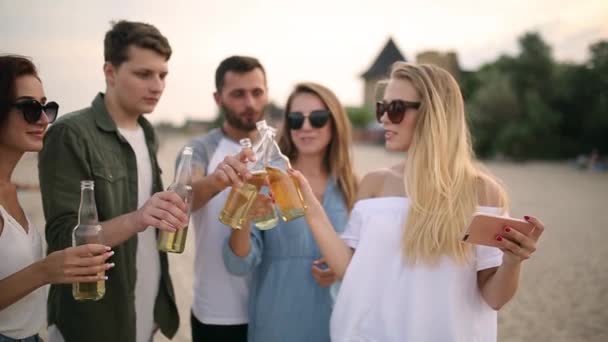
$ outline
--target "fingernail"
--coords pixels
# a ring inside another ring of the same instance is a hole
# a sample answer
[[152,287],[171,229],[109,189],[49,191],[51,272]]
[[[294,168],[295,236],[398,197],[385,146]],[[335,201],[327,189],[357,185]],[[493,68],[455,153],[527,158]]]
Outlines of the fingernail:
[[500,236],[496,236],[496,240],[498,241],[502,241],[504,239]]
[[104,279],[107,280],[108,280],[108,276],[104,276]]
[[109,266],[109,268],[111,268],[115,267],[115,263],[110,263]]
[[528,216],[524,216],[525,221],[526,220],[529,220],[531,218]]
[[107,253],[110,258],[112,256],[116,253],[114,251],[111,251]]
[[112,250],[111,249],[111,247],[109,246],[105,246],[105,249],[108,251]]
[[505,227],[505,230],[508,234],[511,230],[511,228],[507,227]]

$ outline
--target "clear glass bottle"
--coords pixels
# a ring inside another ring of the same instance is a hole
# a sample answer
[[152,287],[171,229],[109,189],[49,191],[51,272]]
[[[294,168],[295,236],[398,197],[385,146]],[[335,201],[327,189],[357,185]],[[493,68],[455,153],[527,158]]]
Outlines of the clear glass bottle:
[[[167,191],[174,191],[185,201],[187,208],[188,221],[190,217],[190,211],[192,199],[192,169],[191,164],[193,151],[190,146],[186,146],[183,151],[178,166],[173,183],[168,187]],[[175,232],[162,231],[159,233],[158,244],[158,249],[163,252],[180,253],[184,252],[188,229],[188,224]]]
[[[260,160],[265,170],[265,165],[266,151],[270,143],[272,143],[271,139],[270,132],[274,132],[274,128],[267,126],[266,121],[262,120],[256,124],[260,135],[260,139],[254,148],[257,160]],[[254,220],[254,225],[260,230],[268,230],[277,226],[279,219],[276,206],[268,202],[268,214],[261,217],[256,217]],[[259,193],[263,193],[267,195],[270,193],[269,183],[266,172],[266,178],[262,180],[263,182],[256,184]]]
[[258,130],[266,132],[266,143],[264,160],[265,164],[265,168],[268,174],[268,179],[272,193],[281,213],[281,216],[286,222],[305,215],[306,205],[303,199],[299,185],[296,179],[289,175],[287,171],[291,167],[289,159],[283,154],[275,140],[275,129],[267,125],[265,121],[261,121],[257,123]]
[[[83,180],[81,183],[81,197],[78,220],[78,225],[73,229],[72,236],[72,244],[74,247],[91,243],[98,244],[103,244],[102,228],[99,223],[94,191],[94,181],[90,180]],[[101,280],[93,283],[74,283],[72,290],[73,296],[77,301],[91,300],[95,301],[101,299],[105,294],[105,280]],[[103,276],[106,272],[99,274]]]
[[[261,159],[257,159],[256,162],[249,163],[247,167],[252,174],[254,176],[240,187],[232,187],[231,191],[218,218],[223,223],[235,229],[241,229],[246,222],[247,214],[249,210],[255,201],[260,188],[266,181],[267,174]],[[248,137],[238,141],[243,149],[252,147],[251,141]]]

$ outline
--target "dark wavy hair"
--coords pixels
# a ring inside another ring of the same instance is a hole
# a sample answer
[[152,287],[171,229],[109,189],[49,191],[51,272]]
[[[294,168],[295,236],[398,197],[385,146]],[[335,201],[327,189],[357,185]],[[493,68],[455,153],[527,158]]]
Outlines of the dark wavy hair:
[[4,124],[8,118],[8,113],[16,98],[16,79],[25,75],[31,75],[39,79],[37,69],[30,59],[26,57],[18,55],[2,55],[0,58],[0,127]]

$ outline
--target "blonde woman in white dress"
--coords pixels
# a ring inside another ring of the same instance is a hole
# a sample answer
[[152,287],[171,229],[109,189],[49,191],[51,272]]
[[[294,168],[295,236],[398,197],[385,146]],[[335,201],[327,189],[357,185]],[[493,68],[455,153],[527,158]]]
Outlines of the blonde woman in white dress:
[[495,238],[502,248],[469,245],[459,241],[476,211],[506,216],[508,201],[503,186],[474,159],[462,96],[457,83],[447,71],[431,65],[420,65],[398,62],[393,67],[382,101],[377,104],[377,117],[385,129],[386,149],[403,153],[404,159],[400,164],[367,174],[360,185],[358,197],[344,233],[340,236],[334,231],[305,178],[297,170],[291,173],[300,180],[305,199],[309,206],[306,219],[326,261],[343,282],[331,318],[331,341],[497,341],[497,311],[511,299],[517,290],[522,262],[533,254],[545,226],[531,215],[524,218],[537,228],[528,236],[507,227]]

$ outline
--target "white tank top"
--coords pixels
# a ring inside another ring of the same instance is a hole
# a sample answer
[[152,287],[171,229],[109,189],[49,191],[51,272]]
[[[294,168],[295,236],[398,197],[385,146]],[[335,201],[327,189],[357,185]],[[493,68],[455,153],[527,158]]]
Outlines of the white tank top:
[[[0,214],[4,220],[3,229],[0,235],[0,279],[4,279],[13,274],[25,268],[43,257],[42,240],[40,234],[27,219],[29,228],[27,233],[18,221],[14,218],[0,205]],[[36,334],[44,327],[46,319],[46,302],[48,286],[43,286],[4,309],[0,311],[0,334],[16,339],[22,339]]]

